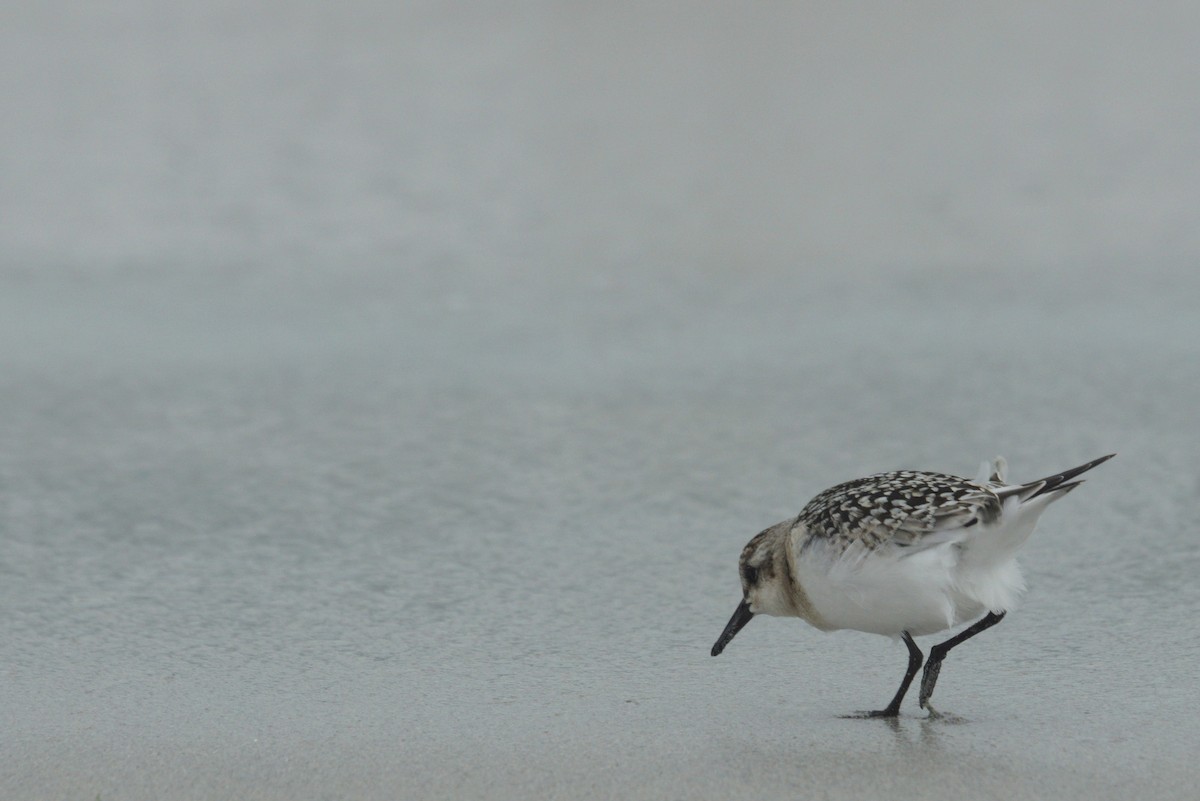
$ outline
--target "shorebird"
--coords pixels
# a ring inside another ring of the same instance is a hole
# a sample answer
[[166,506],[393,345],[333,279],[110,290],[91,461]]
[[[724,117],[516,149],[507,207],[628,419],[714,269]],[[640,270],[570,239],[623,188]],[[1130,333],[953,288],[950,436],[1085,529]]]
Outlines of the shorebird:
[[919,705],[935,714],[929,703],[945,656],[954,647],[1000,622],[1025,588],[1015,555],[1031,534],[1044,508],[1082,484],[1079,476],[1111,458],[1111,454],[1058,474],[1023,484],[1007,483],[1003,458],[984,464],[975,480],[939,473],[908,470],[882,473],[838,484],[816,495],[797,516],[770,527],[751,539],[742,551],[738,565],[744,597],[711,650],[716,657],[755,615],[795,616],[823,631],[850,629],[902,639],[909,651],[908,666],[899,688],[886,708],[855,716],[894,718],[925,657],[912,638],[940,632],[974,620],[967,629],[931,647],[920,685]]

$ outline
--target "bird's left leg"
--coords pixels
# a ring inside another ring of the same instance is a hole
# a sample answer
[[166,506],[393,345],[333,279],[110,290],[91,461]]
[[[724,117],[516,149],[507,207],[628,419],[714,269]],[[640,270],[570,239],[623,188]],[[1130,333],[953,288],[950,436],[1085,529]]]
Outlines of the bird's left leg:
[[899,688],[889,705],[883,710],[859,713],[849,717],[886,718],[894,719],[898,717],[900,705],[916,673],[920,669],[923,659],[922,653],[908,632],[904,631],[901,636],[909,651],[909,660],[905,675]]
[[942,661],[946,655],[952,648],[1000,622],[1007,612],[990,612],[974,624],[950,639],[931,648],[925,667],[920,688],[919,701],[921,707],[926,708],[937,681]]

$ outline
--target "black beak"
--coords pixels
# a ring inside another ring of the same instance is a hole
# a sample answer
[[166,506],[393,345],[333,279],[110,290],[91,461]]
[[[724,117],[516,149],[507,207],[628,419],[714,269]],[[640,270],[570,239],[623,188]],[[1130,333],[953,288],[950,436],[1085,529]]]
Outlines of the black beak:
[[711,655],[715,657],[720,654],[737,633],[750,621],[754,614],[750,609],[747,601],[743,600],[736,609],[722,633],[712,648]]

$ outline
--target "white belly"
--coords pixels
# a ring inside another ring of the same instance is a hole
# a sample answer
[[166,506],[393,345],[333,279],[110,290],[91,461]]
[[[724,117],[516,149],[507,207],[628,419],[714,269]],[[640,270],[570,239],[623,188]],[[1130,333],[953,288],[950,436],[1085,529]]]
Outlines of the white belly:
[[1000,611],[1011,607],[1023,585],[1014,559],[982,569],[961,562],[962,549],[954,543],[948,543],[916,552],[887,548],[871,551],[854,551],[832,559],[823,548],[811,548],[796,562],[797,577],[819,619],[815,623],[824,630],[849,629],[898,637],[903,631],[915,636],[935,633],[972,620],[990,609]]

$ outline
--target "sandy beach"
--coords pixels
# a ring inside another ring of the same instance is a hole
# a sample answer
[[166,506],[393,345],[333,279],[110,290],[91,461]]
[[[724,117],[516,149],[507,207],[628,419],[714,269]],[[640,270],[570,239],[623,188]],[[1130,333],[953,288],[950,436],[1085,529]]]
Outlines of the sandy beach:
[[[1189,799],[1196,786],[1200,454],[1200,218],[1200,112],[1192,6],[1077,4],[791,6],[691,4],[226,3],[165,6],[137,1],[104,8],[56,3],[0,11],[0,153],[0,798],[123,801],[221,799]],[[793,619],[755,619],[717,660],[708,653],[739,597],[736,558],[745,541],[836,481],[903,466],[969,475],[1001,453],[1015,478],[1032,479],[1113,451],[1120,455],[1047,513],[1022,557],[1029,589],[1021,608],[946,659],[931,720],[910,697],[894,723],[842,717],[887,703],[906,664],[903,644],[856,632],[823,634]]]

